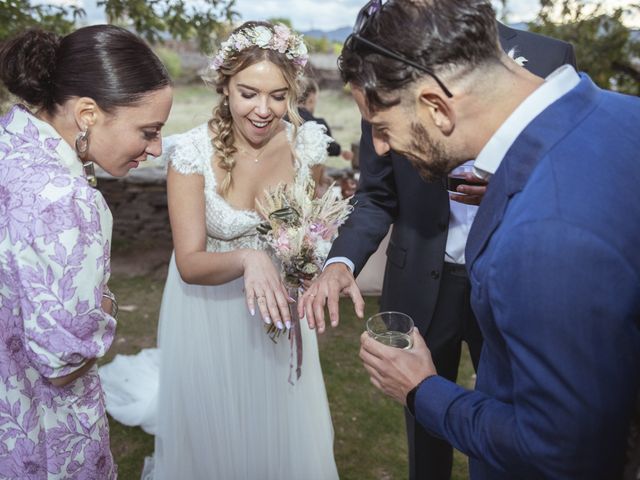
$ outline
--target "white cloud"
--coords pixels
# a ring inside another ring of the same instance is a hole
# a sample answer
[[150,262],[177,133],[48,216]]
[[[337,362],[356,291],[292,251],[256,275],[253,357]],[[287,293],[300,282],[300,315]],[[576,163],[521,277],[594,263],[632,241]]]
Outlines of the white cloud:
[[364,3],[360,0],[267,0],[263,1],[249,0],[237,0],[235,8],[241,15],[242,20],[263,20],[274,17],[287,18],[291,20],[294,27],[299,30],[317,29],[328,30],[352,25],[358,12]]

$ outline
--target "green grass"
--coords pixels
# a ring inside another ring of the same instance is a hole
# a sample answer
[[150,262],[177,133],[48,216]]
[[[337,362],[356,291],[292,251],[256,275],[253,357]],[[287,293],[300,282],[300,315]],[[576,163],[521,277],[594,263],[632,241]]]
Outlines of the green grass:
[[[344,298],[341,302],[341,323],[338,328],[329,330],[319,338],[320,353],[335,432],[335,454],[341,480],[380,479],[390,480],[407,478],[407,451],[402,408],[379,392],[371,385],[358,357],[359,337],[364,325],[355,316],[349,301]],[[143,348],[155,346],[157,322],[164,280],[164,271],[153,274],[131,277],[114,274],[110,284],[124,309],[120,315],[117,337],[111,350],[102,363],[110,361],[116,353],[133,354]],[[153,437],[145,433],[139,428],[129,428],[111,420],[111,446],[120,470],[119,478],[126,480],[139,478],[145,456],[153,453]],[[461,385],[473,386],[473,370],[466,352],[460,368]],[[465,457],[456,452],[453,480],[468,479]],[[377,311],[377,297],[367,297],[367,315]]]

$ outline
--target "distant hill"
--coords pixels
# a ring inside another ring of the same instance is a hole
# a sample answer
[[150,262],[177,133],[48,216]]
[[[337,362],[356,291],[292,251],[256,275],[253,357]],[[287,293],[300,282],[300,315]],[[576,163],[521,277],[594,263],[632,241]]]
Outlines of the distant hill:
[[334,30],[326,31],[315,29],[310,30],[301,32],[304,36],[316,38],[326,38],[331,41],[344,42],[348,36],[348,35],[352,33],[353,27],[342,27]]

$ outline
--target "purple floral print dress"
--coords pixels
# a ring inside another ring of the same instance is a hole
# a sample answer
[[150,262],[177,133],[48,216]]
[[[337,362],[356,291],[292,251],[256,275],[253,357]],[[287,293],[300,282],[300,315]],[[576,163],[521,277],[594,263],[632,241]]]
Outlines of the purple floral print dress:
[[63,387],[55,387],[48,379],[67,375],[83,366],[88,360],[104,355],[114,339],[116,320],[101,310],[102,290],[108,279],[112,217],[101,194],[89,186],[83,175],[82,166],[74,151],[50,125],[37,119],[22,106],[14,106],[0,121],[0,478],[37,480],[44,479],[113,479],[117,476],[109,446],[109,435],[102,390],[95,364],[86,374]]

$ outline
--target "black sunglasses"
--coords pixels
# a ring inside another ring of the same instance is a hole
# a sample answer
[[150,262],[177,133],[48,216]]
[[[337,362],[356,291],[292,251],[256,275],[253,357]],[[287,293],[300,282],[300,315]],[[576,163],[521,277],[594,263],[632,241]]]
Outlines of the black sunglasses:
[[366,28],[369,22],[383,7],[382,0],[370,0],[360,11],[356,19],[353,31],[345,41],[345,46],[348,46],[351,41],[355,40],[360,42],[368,47],[378,53],[406,64],[419,70],[431,76],[443,91],[449,99],[454,96],[450,91],[431,69],[410,60],[399,54],[385,48],[364,38],[360,35]]

